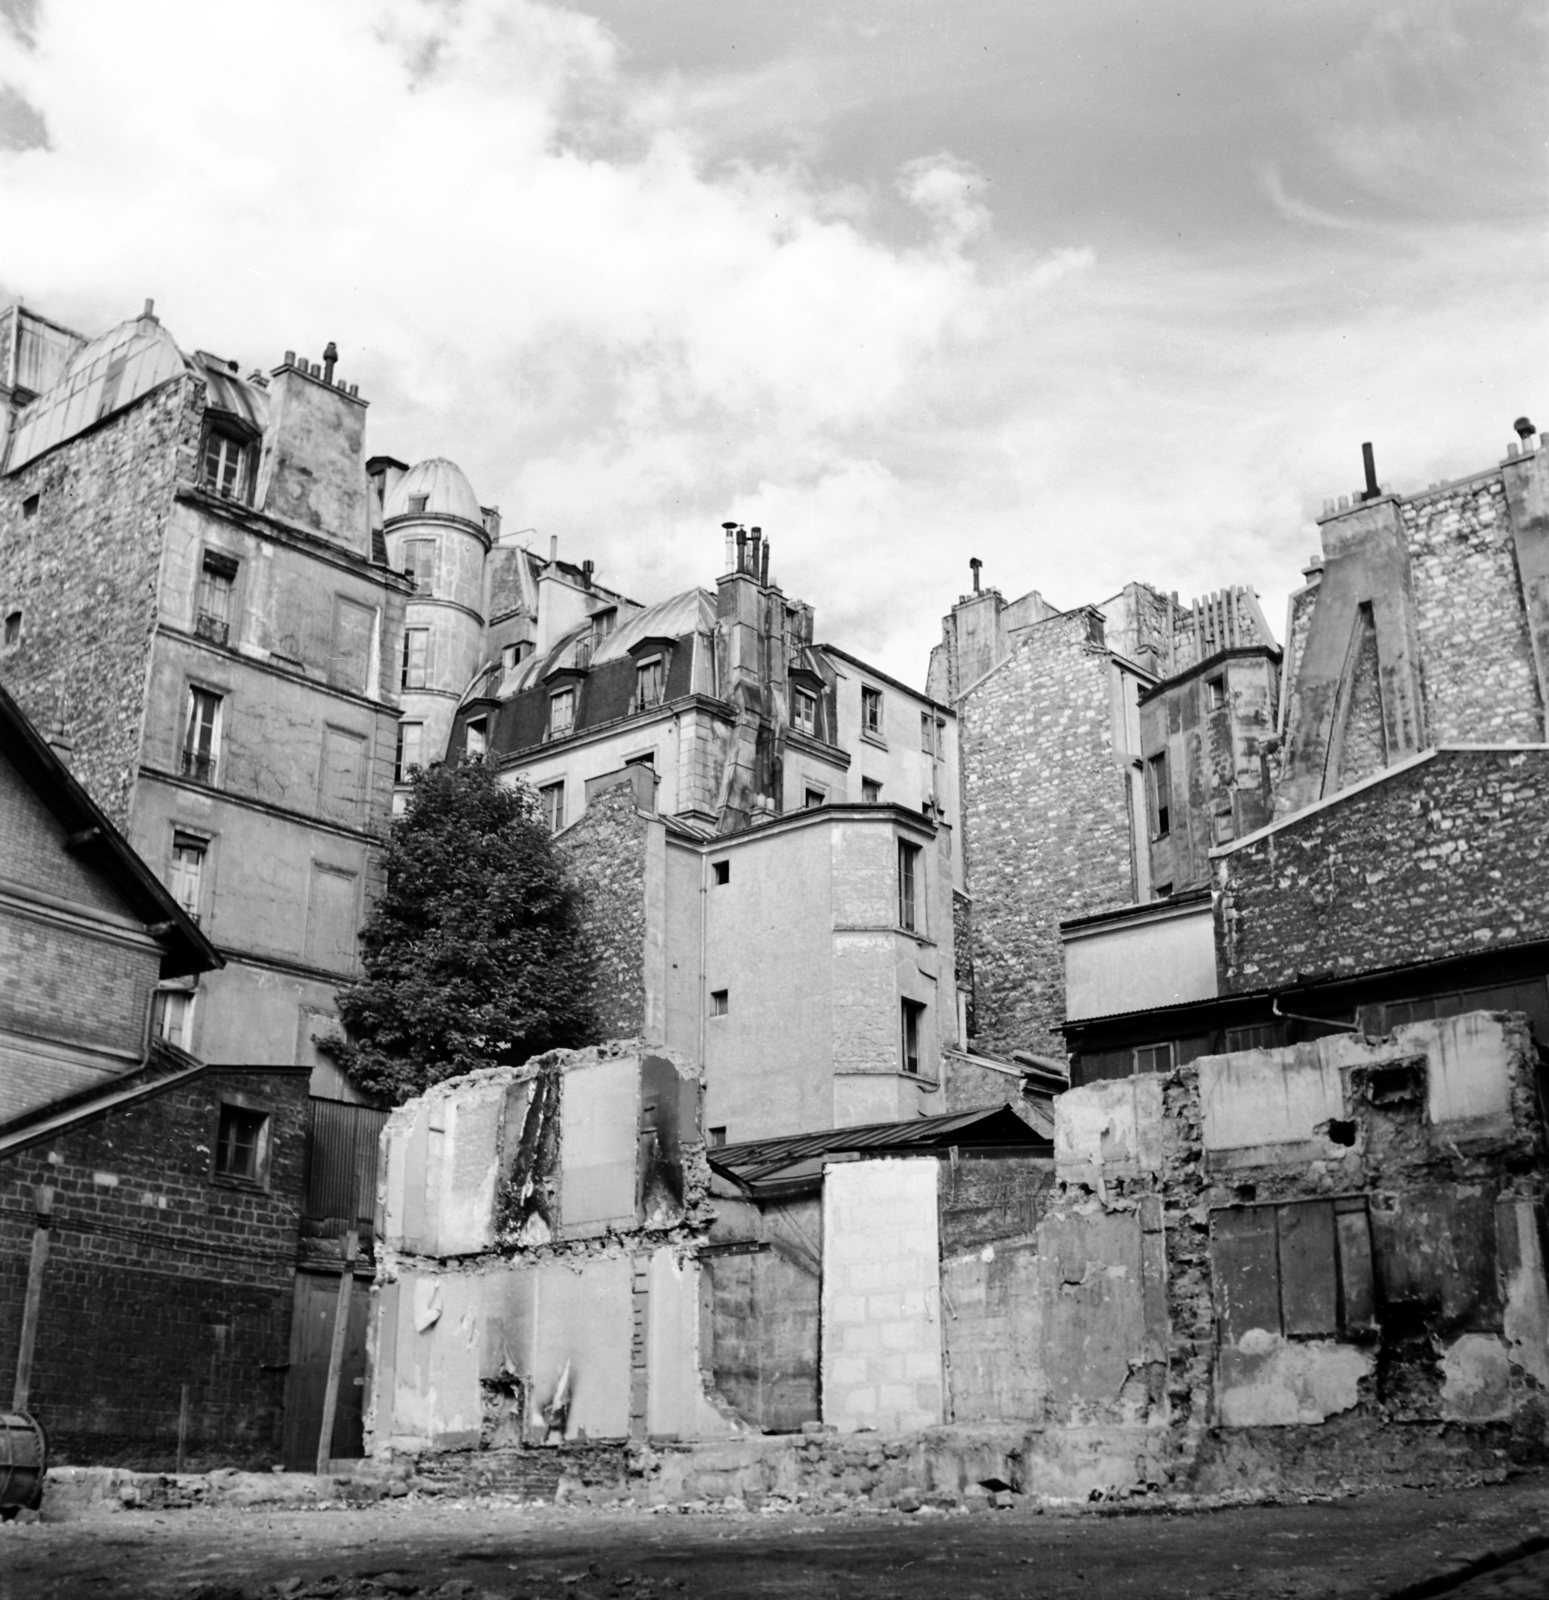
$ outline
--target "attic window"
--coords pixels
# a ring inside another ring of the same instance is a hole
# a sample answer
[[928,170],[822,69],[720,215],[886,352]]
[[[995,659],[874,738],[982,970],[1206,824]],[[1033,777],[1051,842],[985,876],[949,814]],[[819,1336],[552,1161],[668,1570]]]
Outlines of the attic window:
[[36,516],[39,509],[40,497],[38,493],[33,493],[25,498],[22,502],[22,516],[29,519]]
[[409,495],[407,501],[409,515],[422,516],[426,514],[428,505],[428,494]]
[[650,709],[661,704],[664,696],[665,682],[664,664],[661,657],[657,656],[639,663],[636,670],[636,689],[633,709],[638,712]]
[[210,492],[246,503],[251,501],[252,459],[253,451],[250,439],[234,429],[211,421],[206,427],[202,460],[202,484]]

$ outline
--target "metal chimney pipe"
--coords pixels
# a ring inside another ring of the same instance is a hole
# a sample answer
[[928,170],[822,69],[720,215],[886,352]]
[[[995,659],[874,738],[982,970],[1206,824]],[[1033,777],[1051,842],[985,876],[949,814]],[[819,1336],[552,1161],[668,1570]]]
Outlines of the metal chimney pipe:
[[333,381],[333,375],[338,358],[337,346],[333,341],[329,341],[323,353],[323,383],[330,385]]
[[1363,460],[1366,484],[1365,491],[1362,496],[1362,500],[1372,500],[1380,497],[1381,493],[1376,476],[1373,447],[1371,442],[1365,442],[1362,446]]
[[971,558],[969,563],[972,575],[972,592],[976,595],[981,593],[980,573],[982,566],[982,562],[978,557]]
[[734,550],[733,534],[736,526],[735,522],[727,521],[721,524],[723,531],[725,544],[724,569],[728,573],[733,570]]
[[749,531],[750,545],[750,553],[748,570],[753,579],[758,580],[760,570],[762,533],[760,527],[754,527]]
[[747,534],[745,530],[739,527],[736,532],[736,570],[737,574],[743,574],[746,569],[745,561],[746,557]]
[[767,588],[769,584],[770,545],[767,539],[763,545],[761,558],[760,581],[761,585]]

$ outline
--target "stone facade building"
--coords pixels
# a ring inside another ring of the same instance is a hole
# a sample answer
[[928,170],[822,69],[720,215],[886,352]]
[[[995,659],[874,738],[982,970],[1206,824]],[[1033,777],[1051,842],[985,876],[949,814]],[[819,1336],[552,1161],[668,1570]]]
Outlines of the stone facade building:
[[[59,360],[60,334],[15,307],[6,317],[18,368],[51,380],[14,414],[0,469],[0,678],[39,725],[65,729],[80,779],[223,953],[225,965],[198,983],[168,987],[157,1026],[167,1040],[215,1062],[311,1063],[316,1032],[333,1013],[333,989],[357,970],[356,934],[375,876],[376,836],[387,815],[396,735],[401,620],[409,586],[373,541],[363,447],[365,403],[322,367],[289,355],[274,371],[242,377],[235,364],[201,351],[187,356],[148,310]],[[30,392],[12,384],[11,403]]]

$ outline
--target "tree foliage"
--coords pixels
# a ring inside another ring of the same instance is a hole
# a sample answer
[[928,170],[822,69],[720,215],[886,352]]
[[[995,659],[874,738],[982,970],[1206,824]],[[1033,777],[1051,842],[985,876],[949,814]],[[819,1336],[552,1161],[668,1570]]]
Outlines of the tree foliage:
[[339,1012],[348,1036],[332,1048],[346,1076],[371,1097],[398,1104],[443,1079],[484,1067],[519,1063],[544,1050],[590,1043],[589,962],[581,929],[581,903],[527,786],[503,785],[482,761],[416,770],[405,813],[392,824],[385,852],[387,888],[361,933],[364,979],[339,992]]

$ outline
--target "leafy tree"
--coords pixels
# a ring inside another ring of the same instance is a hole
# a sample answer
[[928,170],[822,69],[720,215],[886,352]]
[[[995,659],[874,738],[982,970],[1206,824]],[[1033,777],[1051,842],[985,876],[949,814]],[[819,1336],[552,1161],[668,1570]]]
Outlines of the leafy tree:
[[364,979],[338,992],[339,1012],[348,1036],[331,1047],[346,1076],[371,1097],[399,1104],[446,1078],[489,1066],[520,1063],[538,1052],[590,1042],[589,961],[581,929],[581,900],[541,818],[532,788],[499,783],[490,767],[478,761],[416,770],[405,813],[392,824],[385,852],[387,888],[361,933]]

